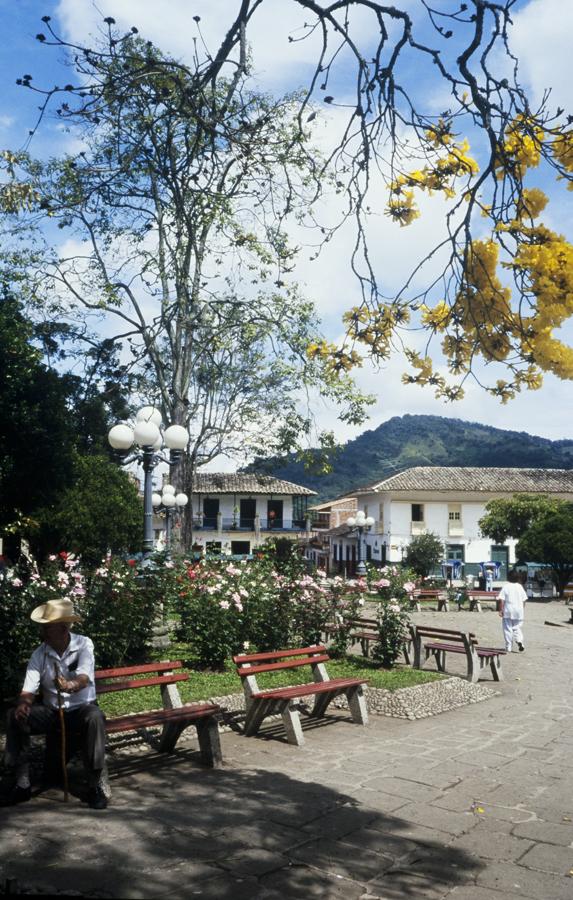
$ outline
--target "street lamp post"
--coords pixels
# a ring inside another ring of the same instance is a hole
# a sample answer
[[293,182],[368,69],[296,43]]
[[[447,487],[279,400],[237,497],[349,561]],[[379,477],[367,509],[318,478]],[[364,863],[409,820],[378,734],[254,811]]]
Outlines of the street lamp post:
[[162,494],[156,493],[152,493],[152,507],[158,511],[163,510],[165,515],[166,524],[165,533],[165,546],[166,552],[169,556],[171,544],[172,522],[172,517],[176,511],[184,508],[188,502],[188,496],[184,493],[176,493],[176,489],[170,484],[163,485]]
[[365,514],[362,510],[358,510],[355,517],[349,517],[346,521],[347,526],[353,531],[357,532],[358,542],[358,555],[356,570],[356,574],[360,577],[366,576],[366,566],[363,554],[363,537],[365,532],[369,531],[375,522],[374,518],[365,516]]
[[[172,466],[178,462],[189,442],[188,431],[181,425],[171,425],[162,431],[162,416],[158,409],[150,406],[145,406],[137,412],[135,425],[119,424],[112,427],[108,434],[108,440],[123,466],[135,461],[142,464],[144,472],[144,531],[142,548],[144,559],[153,551],[153,489],[152,482],[153,470],[159,462],[165,462]],[[164,446],[169,450],[169,457],[164,456],[161,451]]]

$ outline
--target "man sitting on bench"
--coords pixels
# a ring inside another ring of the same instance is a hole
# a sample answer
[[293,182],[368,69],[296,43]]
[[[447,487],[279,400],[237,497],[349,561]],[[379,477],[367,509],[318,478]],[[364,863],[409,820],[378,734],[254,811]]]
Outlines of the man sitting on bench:
[[[101,810],[107,808],[107,798],[103,788],[102,775],[105,764],[105,718],[96,703],[93,642],[88,638],[70,631],[70,624],[81,621],[75,613],[70,600],[53,600],[34,608],[30,619],[40,625],[43,642],[33,653],[29,661],[22,690],[15,708],[9,711],[7,727],[5,762],[8,774],[0,802],[0,806],[9,806],[29,800],[31,795],[28,755],[31,735],[55,733],[63,719],[66,732],[79,732],[83,758],[88,778],[88,804],[92,809]],[[33,703],[41,688],[43,703]]]

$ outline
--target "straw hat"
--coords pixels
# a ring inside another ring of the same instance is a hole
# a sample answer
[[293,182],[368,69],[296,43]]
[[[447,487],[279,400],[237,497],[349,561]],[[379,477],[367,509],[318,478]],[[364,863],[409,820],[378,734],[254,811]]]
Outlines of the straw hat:
[[44,625],[59,623],[67,623],[80,622],[81,618],[74,612],[73,604],[70,600],[62,599],[49,601],[37,607],[32,611],[31,616],[32,621]]

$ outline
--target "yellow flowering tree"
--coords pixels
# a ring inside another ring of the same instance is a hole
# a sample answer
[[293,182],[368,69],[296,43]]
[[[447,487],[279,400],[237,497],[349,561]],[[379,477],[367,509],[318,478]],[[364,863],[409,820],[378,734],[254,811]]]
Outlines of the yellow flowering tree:
[[[163,121],[167,107],[196,122],[196,140],[188,139],[193,174],[185,192],[205,191],[205,174],[215,153],[240,161],[241,173],[263,171],[277,227],[272,241],[249,229],[233,236],[233,256],[257,246],[265,274],[281,286],[301,248],[285,250],[284,231],[291,220],[309,229],[316,256],[344,222],[354,221],[356,230],[348,261],[360,284],[359,300],[344,315],[345,339],[339,344],[310,341],[305,353],[334,377],[350,372],[366,356],[382,363],[396,348],[404,349],[409,366],[405,382],[432,386],[445,399],[461,398],[466,378],[478,375],[488,390],[504,402],[523,389],[538,389],[546,371],[564,379],[573,377],[573,351],[557,333],[572,315],[571,244],[541,220],[551,194],[573,183],[573,119],[551,104],[548,91],[535,107],[520,81],[518,62],[512,49],[512,0],[443,0],[438,4],[417,0],[389,5],[377,0],[283,0],[280,7],[301,13],[299,27],[285,37],[292,46],[309,41],[310,68],[302,67],[305,89],[295,98],[297,124],[279,146],[269,138],[252,153],[240,124],[259,130],[265,115],[249,115],[248,84],[257,63],[257,24],[271,0],[245,0],[231,5],[219,47],[207,48],[197,14],[193,64],[158,56],[141,65],[128,58],[114,68],[135,30],[123,35],[108,16],[108,46],[76,46],[58,35],[47,16],[38,40],[67,52],[82,71],[106,68],[105,80],[83,77],[63,87],[39,90],[28,74],[21,79],[22,86],[41,94],[39,125],[53,103],[68,128],[79,120],[96,131],[109,97],[128,98],[150,74],[162,84],[154,115]],[[374,259],[368,233],[373,217],[385,213],[405,235],[414,230],[429,197],[441,197],[446,204],[446,233],[423,260],[415,260],[416,240],[412,239],[412,274],[400,290],[387,290]],[[6,212],[42,210],[32,167],[18,173],[14,156],[5,156],[0,198]],[[291,184],[276,192],[265,164],[270,149],[282,175],[287,162],[296,158],[304,185],[304,204]],[[336,136],[320,155],[308,143],[322,110],[336,110]],[[344,200],[338,220],[322,221],[320,203],[334,194]],[[119,308],[121,289],[111,286],[98,308]],[[425,275],[424,263],[439,259],[441,272]],[[229,195],[220,191],[222,232]],[[436,115],[435,96],[444,97],[445,110]],[[71,193],[70,208],[77,213],[77,199]],[[214,197],[219,187],[213,181],[208,187]],[[420,331],[428,341],[420,351]]]

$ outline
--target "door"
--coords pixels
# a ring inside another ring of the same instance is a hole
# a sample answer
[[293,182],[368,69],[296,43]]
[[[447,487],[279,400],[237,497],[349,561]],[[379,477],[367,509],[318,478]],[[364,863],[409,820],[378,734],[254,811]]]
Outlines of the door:
[[240,519],[239,523],[240,527],[245,529],[254,530],[254,523],[256,512],[256,500],[250,498],[240,499]]
[[217,518],[219,511],[219,498],[204,498],[203,503],[203,527],[208,528],[217,528]]
[[267,503],[267,514],[268,528],[283,528],[283,500],[269,500]]
[[504,545],[493,545],[491,548],[491,561],[501,563],[501,567],[498,580],[503,581],[507,581],[509,554],[509,548]]

